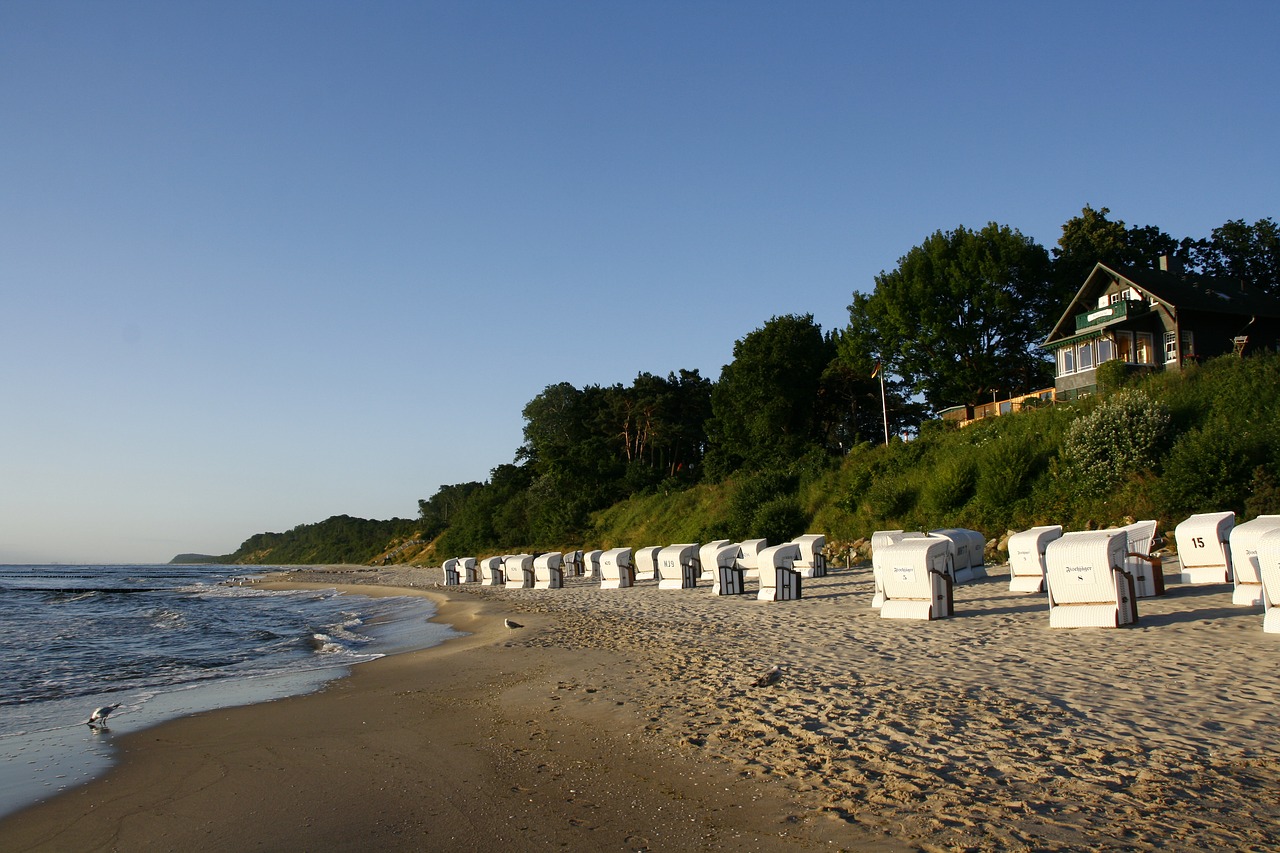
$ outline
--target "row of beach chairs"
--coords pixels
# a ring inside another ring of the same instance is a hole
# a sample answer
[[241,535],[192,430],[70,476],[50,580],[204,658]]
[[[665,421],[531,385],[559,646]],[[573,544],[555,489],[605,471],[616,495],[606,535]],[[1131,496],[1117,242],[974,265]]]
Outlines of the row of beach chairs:
[[656,580],[660,589],[685,589],[697,587],[699,580],[710,578],[713,595],[739,595],[745,593],[745,578],[759,578],[758,600],[792,600],[801,598],[801,579],[826,576],[825,535],[806,534],[786,543],[769,546],[764,538],[739,541],[717,540],[704,544],[690,543],[636,548],[621,548],[499,556],[483,558],[452,558],[444,562],[445,586],[472,583],[516,588],[554,589],[563,587],[565,576],[599,578],[601,589],[618,589],[632,587],[639,581]]
[[[1110,530],[1064,532],[1060,525],[1040,526],[1012,535],[1008,542],[1011,592],[1047,593],[1050,627],[1118,627],[1138,622],[1137,600],[1165,594],[1162,558],[1156,553],[1157,522],[1148,519]],[[1264,607],[1264,632],[1280,633],[1280,515],[1265,515],[1236,526],[1233,512],[1193,514],[1175,527],[1174,538],[1181,564],[1179,580],[1182,584],[1233,583],[1233,605]],[[885,618],[939,619],[954,613],[952,585],[961,581],[959,547],[938,532],[906,534],[887,530],[873,535],[873,569],[876,578],[874,604]]]

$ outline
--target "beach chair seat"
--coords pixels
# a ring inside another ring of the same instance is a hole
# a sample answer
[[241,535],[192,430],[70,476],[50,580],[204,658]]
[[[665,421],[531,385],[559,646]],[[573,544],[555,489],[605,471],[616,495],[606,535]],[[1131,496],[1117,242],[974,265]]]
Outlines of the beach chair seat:
[[1133,576],[1125,569],[1127,534],[1122,530],[1068,532],[1050,542],[1046,552],[1046,583],[1049,599],[1050,627],[1094,627],[1113,628],[1137,622],[1136,595]]
[[563,587],[563,556],[561,552],[549,552],[535,557],[533,563],[534,582],[533,589],[559,589]]
[[799,556],[792,567],[803,577],[808,578],[825,577],[827,573],[827,567],[823,551],[826,545],[825,536],[820,534],[805,534],[793,540],[799,549]]
[[699,549],[698,556],[701,577],[714,579],[715,573],[715,555],[725,546],[731,544],[729,540],[719,539],[702,544]]
[[600,557],[601,589],[615,589],[632,587],[635,581],[634,568],[632,562],[632,552],[630,548],[616,548],[603,551]]
[[1229,537],[1235,518],[1233,511],[1194,514],[1176,526],[1174,536],[1181,565],[1180,582],[1184,584],[1207,584],[1231,582],[1233,578],[1229,545]]
[[739,543],[732,543],[725,540],[719,540],[719,544],[708,550],[708,545],[700,549],[700,560],[703,572],[711,572],[712,580],[711,592],[715,595],[741,595],[744,591],[744,570],[737,565],[740,548]]
[[758,553],[767,546],[767,541],[763,539],[747,539],[740,542],[740,551],[738,559],[738,567],[744,570],[744,577],[754,578],[758,576],[759,570]]
[[451,558],[444,561],[442,567],[444,575],[444,585],[449,586],[458,585],[460,582],[460,577],[458,563],[459,561],[455,558]]
[[504,585],[503,558],[499,556],[492,556],[478,560],[480,575],[480,584],[490,586],[499,586]]
[[658,576],[657,567],[657,557],[663,546],[647,546],[635,549],[632,559],[634,567],[634,581],[649,580],[657,580]]
[[525,589],[534,587],[534,578],[533,571],[534,557],[530,554],[504,555],[503,562],[503,572],[505,579],[505,589]]
[[1264,534],[1273,529],[1280,528],[1280,515],[1261,515],[1251,520],[1233,527],[1229,535],[1230,556],[1234,579],[1233,604],[1243,606],[1263,606],[1263,593],[1258,552],[1258,544]]
[[1257,553],[1264,611],[1263,631],[1269,633],[1280,633],[1280,526],[1267,530],[1258,537]]
[[476,558],[471,557],[458,558],[459,582],[463,584],[478,583],[480,579]]
[[764,548],[757,553],[757,561],[760,586],[757,599],[763,601],[795,600],[801,598],[801,574],[793,569],[793,565],[800,555],[800,548],[795,543],[785,543]]
[[1158,523],[1154,520],[1143,520],[1118,528],[1126,532],[1126,569],[1134,578],[1135,591],[1138,598],[1156,597],[1165,593],[1165,588],[1162,559],[1153,553],[1153,545]]
[[583,550],[581,562],[582,570],[584,576],[590,578],[598,578],[600,575],[600,558],[603,551],[599,549]]
[[675,544],[662,548],[657,556],[658,578],[658,588],[663,589],[681,589],[694,588],[701,573],[698,554],[698,546],[695,542],[688,544]]
[[563,552],[561,566],[564,577],[581,577],[583,573],[582,551],[578,550]]
[[881,559],[884,599],[880,609],[881,618],[932,620],[950,617],[954,612],[954,582],[950,567],[952,556],[952,541],[944,537],[918,534],[901,538],[873,554]]
[[1016,533],[1008,539],[1010,578],[1009,590],[1013,592],[1034,593],[1042,592],[1045,587],[1045,551],[1049,543],[1063,535],[1062,525],[1046,525],[1035,527]]
[[953,580],[957,583],[966,583],[973,580],[986,577],[985,564],[985,537],[978,531],[960,528],[948,528],[929,531],[930,535],[943,537],[952,542],[954,554],[952,573]]

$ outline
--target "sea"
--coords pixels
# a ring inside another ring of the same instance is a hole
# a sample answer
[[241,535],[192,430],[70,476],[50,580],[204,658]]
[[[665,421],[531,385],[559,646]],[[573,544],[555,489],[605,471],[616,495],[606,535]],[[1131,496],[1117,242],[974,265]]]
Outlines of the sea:
[[[317,691],[358,664],[390,654],[433,646],[459,634],[446,625],[427,621],[436,611],[432,601],[416,596],[368,597],[334,590],[276,591],[254,587],[254,577],[276,568],[208,565],[0,565],[0,817],[103,774],[114,760],[114,738],[171,719],[208,710],[254,703]],[[101,731],[84,724],[95,707],[119,703]]]

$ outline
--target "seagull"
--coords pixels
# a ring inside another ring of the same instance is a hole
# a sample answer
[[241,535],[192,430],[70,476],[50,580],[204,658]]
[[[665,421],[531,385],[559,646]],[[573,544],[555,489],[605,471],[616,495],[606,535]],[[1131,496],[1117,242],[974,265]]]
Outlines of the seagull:
[[764,687],[772,684],[778,681],[781,676],[781,670],[780,666],[775,664],[763,673],[753,682],[753,686],[758,687]]
[[507,628],[512,629],[518,629],[524,627],[521,623],[518,623],[510,619],[504,619],[504,624]]
[[93,711],[85,723],[92,728],[101,728],[105,729],[107,726],[106,719],[114,710],[120,707],[120,703],[103,706],[98,708]]

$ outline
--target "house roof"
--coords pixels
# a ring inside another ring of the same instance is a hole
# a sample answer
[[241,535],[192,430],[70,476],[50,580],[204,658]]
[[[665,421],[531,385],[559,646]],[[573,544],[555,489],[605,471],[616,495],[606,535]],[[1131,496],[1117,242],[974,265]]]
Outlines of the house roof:
[[1180,309],[1191,311],[1253,317],[1280,318],[1280,299],[1260,292],[1237,281],[1222,278],[1174,273],[1170,271],[1106,265],[1098,262],[1044,342],[1045,346],[1066,343],[1066,339],[1077,337],[1074,322],[1075,316],[1094,307],[1095,300],[1114,282],[1133,287],[1176,313]]

